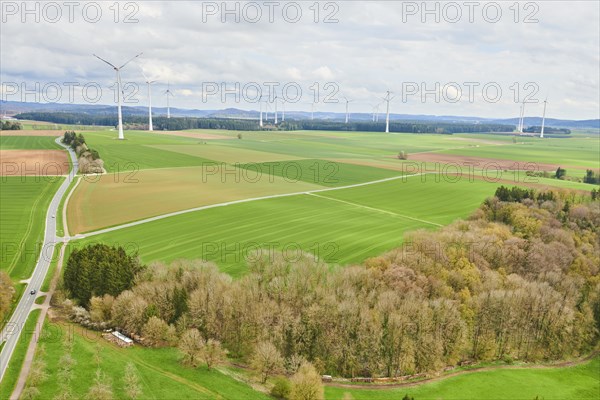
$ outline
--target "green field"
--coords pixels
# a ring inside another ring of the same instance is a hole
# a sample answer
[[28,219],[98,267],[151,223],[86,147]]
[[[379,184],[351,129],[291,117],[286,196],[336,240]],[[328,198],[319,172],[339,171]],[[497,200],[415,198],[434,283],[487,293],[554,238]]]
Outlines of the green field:
[[593,400],[598,399],[600,394],[600,356],[593,360],[577,366],[560,368],[522,369],[500,369],[471,373],[445,379],[432,383],[427,383],[418,386],[399,389],[383,389],[375,390],[326,387],[326,399],[331,400],[341,400],[345,393],[350,393],[354,400],[401,400],[405,395],[414,396],[416,400],[478,400],[482,399],[493,400],[509,399],[514,400],[532,400],[536,398],[547,400],[560,400],[564,399]]
[[101,358],[100,367],[111,383],[115,398],[122,399],[126,398],[122,376],[127,362],[133,362],[139,376],[143,399],[257,399],[257,400],[270,398],[250,388],[251,387],[217,370],[207,371],[205,367],[194,369],[185,367],[180,364],[178,350],[174,348],[150,349],[137,346],[130,348],[120,348],[101,337],[99,332],[86,331],[76,325],[59,325],[46,322],[43,331],[48,334],[40,340],[39,345],[46,347],[44,359],[47,365],[48,379],[37,387],[45,398],[53,398],[60,391],[59,362],[65,351],[61,340],[68,334],[74,341],[72,355],[76,362],[73,382],[71,386],[73,393],[79,398],[84,399],[94,379],[97,366],[95,355],[98,350]]
[[40,246],[43,236],[44,225],[48,204],[64,178],[28,176],[30,177],[1,177],[0,201],[2,205],[0,212],[0,242],[2,246],[2,253],[0,269],[8,272],[12,278],[18,280],[28,278],[32,271],[40,251]]
[[579,139],[530,139],[523,144],[506,146],[497,146],[448,150],[443,153],[480,157],[504,159],[519,161],[535,162],[553,164],[559,164],[565,167],[570,166],[579,167],[580,169],[591,168],[600,169],[600,161],[598,157],[600,150],[597,139],[577,138]]
[[55,142],[56,137],[46,136],[5,136],[3,134],[0,138],[0,150],[10,150],[33,149],[64,149]]
[[199,139],[194,139],[172,136],[161,136],[157,134],[149,134],[145,132],[127,131],[124,142],[116,139],[116,133],[112,131],[85,132],[86,143],[92,148],[98,151],[104,162],[105,169],[111,173],[123,171],[134,171],[142,169],[178,167],[200,166],[204,163],[212,161],[199,157],[192,156],[171,151],[157,149],[151,146],[166,144],[181,144],[188,145],[198,143]]
[[[138,249],[143,262],[158,260],[169,261],[180,258],[205,259],[216,262],[223,270],[235,276],[243,275],[245,264],[244,258],[250,250],[258,248],[299,249],[318,255],[327,262],[342,265],[363,260],[368,257],[377,255],[400,245],[405,232],[420,228],[432,228],[470,214],[487,195],[492,195],[496,185],[481,181],[458,183],[436,182],[432,179],[422,182],[420,176],[367,186],[255,201],[193,212],[106,233],[75,242],[71,246],[94,242],[107,242]],[[439,192],[452,193],[455,199],[437,205]],[[436,210],[426,211],[433,206]]]

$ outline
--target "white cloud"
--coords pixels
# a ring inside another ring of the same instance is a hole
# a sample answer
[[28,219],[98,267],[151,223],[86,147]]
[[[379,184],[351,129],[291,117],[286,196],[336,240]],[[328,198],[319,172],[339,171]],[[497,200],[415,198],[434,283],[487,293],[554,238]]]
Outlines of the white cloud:
[[[106,88],[114,82],[114,73],[90,54],[95,53],[116,63],[123,62],[139,51],[144,51],[143,60],[122,70],[124,80],[143,82],[140,67],[164,86],[168,80],[174,91],[187,94],[174,99],[178,107],[214,108],[218,106],[252,108],[254,104],[210,104],[201,102],[202,82],[257,83],[297,81],[303,88],[305,97],[294,108],[310,109],[309,87],[315,83],[337,82],[341,94],[354,98],[352,110],[368,112],[388,88],[397,94],[392,111],[402,113],[472,115],[495,117],[515,116],[518,111],[511,88],[517,81],[522,95],[526,82],[535,82],[539,88],[538,98],[550,97],[548,114],[557,118],[598,118],[600,90],[598,76],[600,69],[599,6],[598,2],[574,1],[538,2],[537,23],[515,23],[510,2],[501,2],[503,14],[498,23],[485,22],[478,7],[473,24],[465,20],[466,9],[459,23],[435,22],[430,15],[426,23],[421,23],[421,15],[413,15],[403,23],[403,3],[390,1],[338,2],[337,23],[323,24],[324,18],[335,9],[325,9],[325,3],[320,3],[319,23],[315,23],[312,2],[302,2],[302,19],[297,23],[286,22],[282,14],[283,3],[276,11],[274,24],[267,21],[268,12],[264,6],[261,23],[235,22],[230,14],[224,24],[221,15],[202,15],[207,2],[178,2],[175,7],[167,2],[139,1],[138,23],[114,23],[114,14],[108,7],[113,3],[103,3],[103,18],[94,25],[83,20],[80,7],[73,24],[64,18],[57,23],[27,21],[21,24],[21,15],[11,16],[2,25],[0,65],[2,82],[41,82],[96,81]],[[427,87],[454,82],[498,83],[503,89],[502,99],[496,103],[486,102],[479,91],[474,101],[444,102],[400,101],[404,82],[424,83]],[[320,110],[341,110],[341,105],[319,105]],[[121,3],[120,20],[126,16],[125,3]],[[521,1],[520,20],[528,13]],[[108,92],[102,102],[110,103],[112,93]],[[542,110],[531,106],[532,114]]]

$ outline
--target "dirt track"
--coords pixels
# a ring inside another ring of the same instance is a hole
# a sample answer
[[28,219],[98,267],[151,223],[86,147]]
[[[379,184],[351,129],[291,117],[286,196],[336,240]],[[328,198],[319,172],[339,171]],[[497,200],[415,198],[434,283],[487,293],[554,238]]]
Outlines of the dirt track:
[[388,384],[367,384],[337,383],[335,382],[325,383],[326,386],[341,388],[377,390],[384,390],[419,386],[426,383],[430,383],[439,381],[456,376],[501,369],[537,369],[562,368],[574,366],[582,364],[596,357],[600,352],[597,351],[584,358],[576,360],[562,362],[554,364],[517,365],[517,366],[506,365],[491,367],[477,367],[467,370],[453,372],[443,375],[427,378],[417,381]]
[[67,152],[60,150],[0,150],[0,176],[54,176],[67,174],[69,170],[69,164]]

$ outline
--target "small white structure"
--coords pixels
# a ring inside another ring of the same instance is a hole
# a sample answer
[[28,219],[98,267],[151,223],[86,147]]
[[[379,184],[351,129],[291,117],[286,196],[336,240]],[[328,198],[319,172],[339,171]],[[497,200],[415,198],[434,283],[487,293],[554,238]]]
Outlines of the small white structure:
[[133,345],[133,340],[117,331],[113,331],[110,333],[120,341],[124,343],[125,346],[129,346]]

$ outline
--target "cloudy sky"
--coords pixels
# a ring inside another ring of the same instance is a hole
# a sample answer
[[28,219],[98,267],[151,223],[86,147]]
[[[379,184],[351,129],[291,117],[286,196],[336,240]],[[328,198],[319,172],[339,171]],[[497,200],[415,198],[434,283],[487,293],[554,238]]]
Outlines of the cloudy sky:
[[[69,91],[73,93],[75,102],[94,101],[101,105],[114,103],[115,72],[91,55],[95,53],[119,66],[139,52],[145,53],[122,70],[122,81],[143,85],[142,71],[157,82],[153,88],[153,105],[164,106],[167,81],[174,95],[170,105],[183,108],[213,109],[229,107],[259,109],[255,101],[258,87],[266,98],[274,93],[291,103],[286,109],[309,110],[315,100],[315,110],[343,112],[348,97],[350,112],[371,112],[388,90],[393,91],[392,113],[501,117],[516,117],[520,101],[527,100],[527,115],[541,115],[541,101],[548,97],[548,117],[575,119],[599,118],[600,30],[600,10],[598,1],[578,1],[496,2],[427,2],[427,10],[421,2],[336,1],[315,3],[311,1],[288,2],[220,2],[148,1],[120,2],[116,8],[112,2],[80,2],[74,7],[58,2],[29,2],[27,11],[19,2],[2,1],[1,49],[2,100],[70,102]],[[147,103],[146,86],[126,87],[127,102]]]

